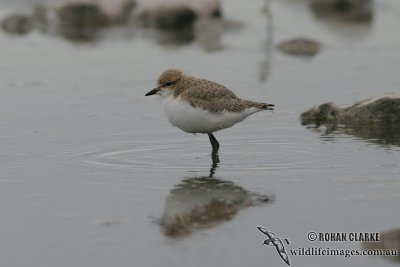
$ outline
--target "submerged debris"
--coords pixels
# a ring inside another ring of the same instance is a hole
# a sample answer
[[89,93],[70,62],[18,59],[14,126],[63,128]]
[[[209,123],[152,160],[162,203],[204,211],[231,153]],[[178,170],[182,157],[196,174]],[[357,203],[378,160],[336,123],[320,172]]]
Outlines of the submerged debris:
[[318,42],[311,39],[305,38],[296,38],[280,43],[277,47],[280,51],[286,54],[294,55],[299,56],[313,56],[317,54],[320,50],[322,45]]

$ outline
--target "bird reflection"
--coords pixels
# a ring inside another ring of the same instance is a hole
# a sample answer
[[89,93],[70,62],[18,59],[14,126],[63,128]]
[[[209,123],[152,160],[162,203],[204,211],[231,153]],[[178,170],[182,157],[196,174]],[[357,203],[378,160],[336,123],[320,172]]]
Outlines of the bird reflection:
[[211,167],[209,176],[185,178],[171,190],[169,194],[166,198],[164,211],[161,220],[161,230],[166,236],[173,237],[182,237],[190,235],[193,231],[201,229],[211,228],[228,221],[232,220],[239,210],[249,207],[260,205],[272,201],[272,196],[251,192],[235,184],[234,182],[221,179],[214,176],[218,163],[214,162]]

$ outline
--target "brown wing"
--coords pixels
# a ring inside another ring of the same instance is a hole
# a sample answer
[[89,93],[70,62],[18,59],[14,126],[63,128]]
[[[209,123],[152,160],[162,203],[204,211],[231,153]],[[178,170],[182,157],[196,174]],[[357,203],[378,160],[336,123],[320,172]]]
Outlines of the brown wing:
[[224,110],[235,112],[239,112],[249,107],[253,106],[252,104],[256,104],[255,102],[243,100],[237,97],[232,91],[221,85],[217,83],[208,80],[202,79],[192,79],[186,83],[184,87],[189,89],[180,92],[179,96],[189,102],[191,106],[206,109],[214,113],[222,112]]

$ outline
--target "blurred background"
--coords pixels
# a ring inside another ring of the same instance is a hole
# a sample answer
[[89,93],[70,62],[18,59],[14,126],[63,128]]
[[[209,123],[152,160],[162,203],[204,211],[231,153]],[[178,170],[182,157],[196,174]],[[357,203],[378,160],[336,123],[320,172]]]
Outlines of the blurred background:
[[[285,249],[316,247],[336,249],[400,249],[400,216],[397,211],[400,201],[400,100],[399,96],[400,84],[400,2],[396,0],[159,0],[43,0],[1,0],[0,5],[0,115],[0,266],[244,266],[285,266],[273,247],[261,245],[265,237],[255,228],[260,225],[291,242]],[[231,89],[241,97],[276,104],[276,111],[257,114],[232,128],[215,133],[221,145],[219,165],[211,162],[209,138],[203,135],[188,135],[169,125],[158,98],[143,95],[154,87],[158,75],[167,68],[179,68],[192,75],[216,81]],[[364,256],[297,257],[289,255],[293,266],[398,266],[400,257]],[[380,242],[309,242],[306,236],[310,232],[381,232]]]

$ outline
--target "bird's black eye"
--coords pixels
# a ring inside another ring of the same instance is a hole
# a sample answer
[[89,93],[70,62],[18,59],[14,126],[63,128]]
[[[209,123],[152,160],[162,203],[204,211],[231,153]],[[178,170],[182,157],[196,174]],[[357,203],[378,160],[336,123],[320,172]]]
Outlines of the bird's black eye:
[[165,82],[163,85],[163,87],[167,87],[172,85],[174,83],[170,82]]

